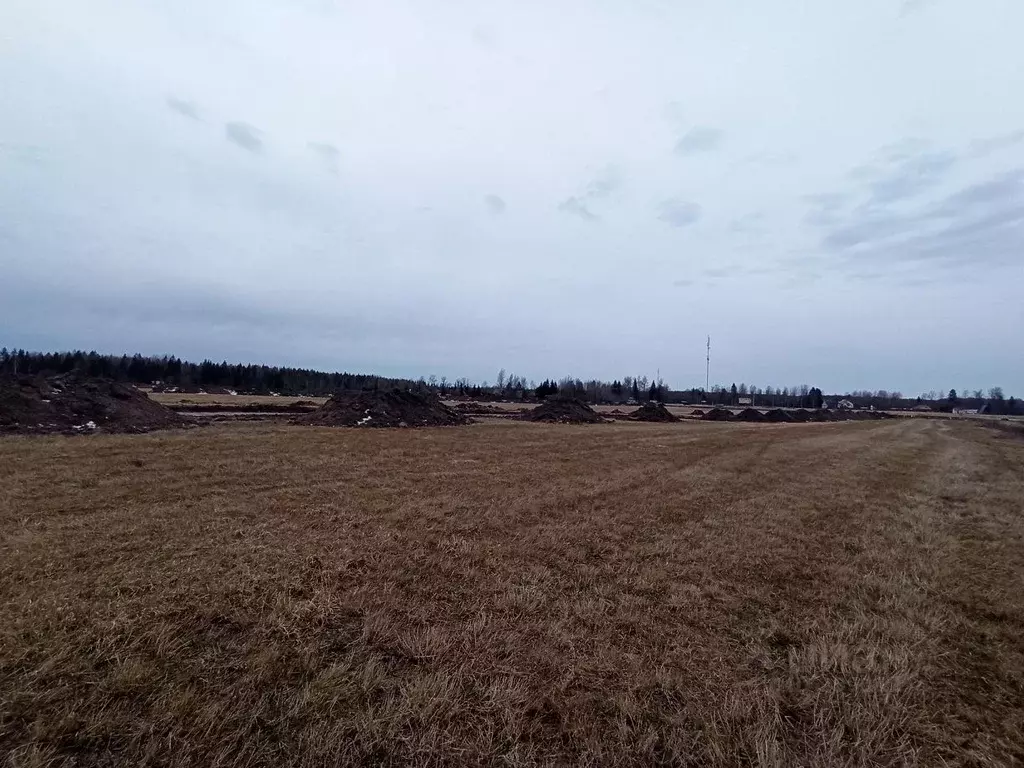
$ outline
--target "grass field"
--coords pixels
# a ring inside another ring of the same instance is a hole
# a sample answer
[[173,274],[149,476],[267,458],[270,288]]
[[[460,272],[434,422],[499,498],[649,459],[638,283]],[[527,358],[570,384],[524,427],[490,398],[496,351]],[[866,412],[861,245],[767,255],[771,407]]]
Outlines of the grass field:
[[162,393],[147,392],[150,398],[163,405],[171,406],[192,405],[224,405],[237,407],[247,405],[265,405],[286,406],[296,402],[311,402],[321,405],[326,401],[327,397],[307,397],[256,395],[240,395],[196,393]]
[[603,765],[796,766],[939,765],[1008,766],[1024,762],[1024,439],[963,422],[913,419],[886,422],[791,425],[621,424],[580,427],[501,422],[434,430],[343,430],[245,424],[134,436],[0,439],[0,761],[15,765]]

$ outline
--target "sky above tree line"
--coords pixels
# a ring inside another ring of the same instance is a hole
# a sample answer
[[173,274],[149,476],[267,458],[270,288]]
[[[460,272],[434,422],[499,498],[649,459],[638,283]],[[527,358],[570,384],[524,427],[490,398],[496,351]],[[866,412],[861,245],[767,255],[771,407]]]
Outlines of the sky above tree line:
[[910,393],[998,387],[1023,394],[1024,248],[1024,7],[1016,0],[866,0],[856,3],[633,0],[374,2],[243,0],[156,2],[9,0],[0,6],[0,344],[41,350],[83,348],[411,376],[492,379],[500,367],[534,380],[660,375],[675,388],[703,385],[706,335],[712,335],[712,382],[808,383],[829,392],[884,388]]

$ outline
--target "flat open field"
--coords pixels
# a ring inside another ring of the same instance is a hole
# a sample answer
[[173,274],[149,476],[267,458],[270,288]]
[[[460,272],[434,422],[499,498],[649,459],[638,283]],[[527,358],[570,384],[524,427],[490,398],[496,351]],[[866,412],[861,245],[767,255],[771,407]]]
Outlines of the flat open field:
[[689,423],[559,426],[496,421],[459,429],[355,430],[243,424],[134,436],[7,438],[0,440],[0,763],[94,765],[687,765],[712,766],[1019,765],[1024,759],[1024,439],[964,422],[910,419],[881,422],[791,425]]
[[225,405],[229,406],[260,405],[286,406],[299,401],[304,402],[311,402],[321,405],[326,401],[327,397],[302,397],[259,395],[233,395],[198,393],[160,393],[148,392],[149,397],[159,403],[169,406],[192,405]]

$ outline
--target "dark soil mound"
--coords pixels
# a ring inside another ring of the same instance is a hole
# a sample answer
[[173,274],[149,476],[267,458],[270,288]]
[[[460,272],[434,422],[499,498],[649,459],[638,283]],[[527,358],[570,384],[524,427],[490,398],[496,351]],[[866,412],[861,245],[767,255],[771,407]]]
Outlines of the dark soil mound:
[[523,414],[524,420],[533,421],[559,423],[603,423],[604,419],[587,404],[575,399],[564,399],[558,398],[546,400],[534,409]]
[[789,415],[794,422],[807,422],[812,420],[812,412],[800,409],[790,412]]
[[702,420],[717,421],[728,421],[733,419],[733,414],[726,409],[720,408],[714,408],[701,416]]
[[37,433],[134,433],[166,428],[186,426],[190,422],[133,387],[105,379],[95,378],[73,372],[51,377],[0,376],[0,432]]
[[324,426],[379,427],[455,426],[468,423],[466,416],[447,406],[434,394],[394,389],[389,391],[369,391],[347,392],[335,394],[317,411],[295,418],[294,423]]
[[746,408],[738,413],[735,417],[735,420],[747,422],[764,422],[767,420],[764,414],[757,410],[752,408]]
[[690,412],[690,416],[695,417],[700,417],[704,416],[704,411],[700,409],[694,409]]
[[818,409],[809,412],[809,420],[815,422],[822,422],[833,421],[832,412],[825,410]]
[[650,401],[638,408],[630,414],[630,419],[647,422],[674,422],[679,420],[662,404]]
[[790,423],[794,422],[794,418],[789,412],[779,409],[774,409],[769,411],[765,415],[765,420],[772,423]]

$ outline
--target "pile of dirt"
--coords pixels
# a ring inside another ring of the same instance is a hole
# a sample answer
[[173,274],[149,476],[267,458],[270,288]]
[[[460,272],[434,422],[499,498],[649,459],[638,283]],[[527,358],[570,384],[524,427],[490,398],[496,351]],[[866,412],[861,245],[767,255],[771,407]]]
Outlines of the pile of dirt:
[[674,422],[679,420],[661,403],[652,401],[648,401],[631,413],[630,418],[634,420],[649,422]]
[[696,408],[691,410],[690,415],[692,417],[701,417],[704,415],[704,411],[701,409],[696,409]]
[[604,419],[588,405],[580,400],[568,398],[557,398],[546,400],[534,409],[523,414],[522,418],[529,421],[559,423],[571,423],[575,424],[592,423],[603,423]]
[[192,423],[133,387],[106,379],[91,377],[75,372],[50,377],[0,376],[0,432],[29,433],[136,433],[159,429],[185,426]]
[[813,418],[813,412],[803,409],[799,409],[788,413],[792,421],[801,423],[811,421]]
[[753,408],[745,408],[734,416],[735,420],[746,422],[765,422],[766,418],[764,414]]
[[771,409],[765,415],[765,420],[772,423],[793,423],[795,420],[790,413],[781,409]]
[[729,410],[715,407],[700,417],[704,420],[715,421],[728,421],[733,419],[733,415]]
[[809,412],[809,421],[818,422],[826,422],[835,420],[831,411],[819,409]]
[[435,394],[395,389],[388,391],[360,391],[337,393],[316,411],[296,418],[292,423],[323,426],[370,427],[384,428],[389,427],[453,426],[469,423],[465,415],[445,405]]

